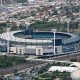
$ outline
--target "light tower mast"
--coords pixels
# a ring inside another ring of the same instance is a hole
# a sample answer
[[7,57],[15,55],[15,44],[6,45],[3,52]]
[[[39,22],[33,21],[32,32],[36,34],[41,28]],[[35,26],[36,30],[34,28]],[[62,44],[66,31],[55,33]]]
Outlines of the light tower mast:
[[9,53],[10,48],[9,43],[10,45],[9,41],[10,35],[9,34],[10,28],[7,28],[7,34],[8,38],[7,43],[7,53]]
[[54,34],[54,56],[56,54],[55,51],[55,45],[56,47],[55,40],[56,35],[55,37],[56,31],[56,29],[52,29],[52,31]]

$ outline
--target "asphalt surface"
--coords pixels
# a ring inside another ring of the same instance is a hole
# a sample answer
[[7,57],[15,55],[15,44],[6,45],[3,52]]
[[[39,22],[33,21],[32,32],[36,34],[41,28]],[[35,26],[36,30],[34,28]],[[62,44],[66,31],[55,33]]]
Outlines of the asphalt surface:
[[36,62],[38,63],[33,62],[35,63],[26,63],[18,65],[11,67],[0,69],[0,73],[1,77],[3,75],[14,73],[14,70],[17,69],[18,71],[21,70],[25,69],[36,66],[36,65],[43,64],[42,62]]
[[80,53],[75,53],[77,54],[71,54],[60,56],[52,58],[54,60],[67,61],[74,58],[80,59]]

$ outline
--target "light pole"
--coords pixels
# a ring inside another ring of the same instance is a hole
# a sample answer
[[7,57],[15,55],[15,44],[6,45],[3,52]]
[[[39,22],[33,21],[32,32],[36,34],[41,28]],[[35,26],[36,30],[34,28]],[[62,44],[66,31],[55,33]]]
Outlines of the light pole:
[[66,20],[67,24],[67,33],[69,33],[70,24],[69,26],[69,24],[71,20],[69,19]]
[[7,28],[7,39],[8,37],[7,42],[7,53],[9,53],[9,38],[10,38],[9,34],[10,28]]
[[67,33],[69,33],[69,21],[67,21]]
[[55,54],[55,39],[56,29],[52,29],[52,31],[54,34],[54,56]]

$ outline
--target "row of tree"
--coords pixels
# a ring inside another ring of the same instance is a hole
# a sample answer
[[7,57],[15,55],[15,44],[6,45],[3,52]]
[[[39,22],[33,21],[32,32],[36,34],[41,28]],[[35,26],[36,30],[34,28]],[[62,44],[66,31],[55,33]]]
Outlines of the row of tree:
[[10,28],[10,31],[21,30],[25,30],[27,26],[26,25],[25,23],[21,23],[19,26],[14,22],[7,22],[3,23],[0,23],[0,33],[8,31],[7,30],[7,28]]
[[[56,31],[66,32],[67,30],[67,22],[63,23],[55,21],[49,21],[51,22],[46,21],[42,20],[44,21],[35,21],[35,23],[32,23],[29,27],[33,29],[33,30],[44,31],[42,30],[47,31],[48,31],[55,28],[56,29],[58,30]],[[6,22],[4,23],[0,23],[0,33],[4,32],[8,29],[6,28],[10,28],[11,31],[20,30],[25,30],[27,28],[27,24],[26,26],[25,22],[23,22],[19,25],[16,24],[18,23],[12,22]],[[70,31],[71,32],[75,32],[79,31],[80,33],[79,29],[80,31],[80,26],[79,22],[71,22],[69,23]]]
[[38,75],[40,76],[35,77],[35,80],[72,80],[71,75],[71,73],[65,71],[63,72],[55,71],[51,73],[45,73]]
[[[58,32],[59,31],[63,31],[63,32],[67,31],[67,22],[63,23],[55,21],[51,21],[49,22],[42,20],[44,21],[37,21],[34,23],[30,25],[30,27],[36,30],[51,30],[52,28],[56,28]],[[80,27],[79,22],[71,22],[69,23],[70,31],[71,32],[77,32],[77,31],[79,28]]]
[[13,66],[27,62],[26,61],[26,60],[22,58],[18,57],[12,57],[4,56],[0,56],[0,69],[3,68],[5,68]]

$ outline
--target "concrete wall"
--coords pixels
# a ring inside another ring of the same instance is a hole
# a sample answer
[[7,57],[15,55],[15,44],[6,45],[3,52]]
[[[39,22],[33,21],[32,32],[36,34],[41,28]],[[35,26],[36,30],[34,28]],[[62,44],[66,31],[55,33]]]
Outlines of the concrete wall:
[[[23,54],[26,53],[24,54],[35,55],[43,55],[44,52],[44,54],[47,53],[53,53],[54,52],[54,48],[52,47],[50,48],[46,47],[48,48],[38,47],[31,48],[29,47],[30,48],[24,47],[11,47],[10,50],[11,53]],[[55,50],[56,54],[62,54],[62,46],[56,46],[56,52]]]

